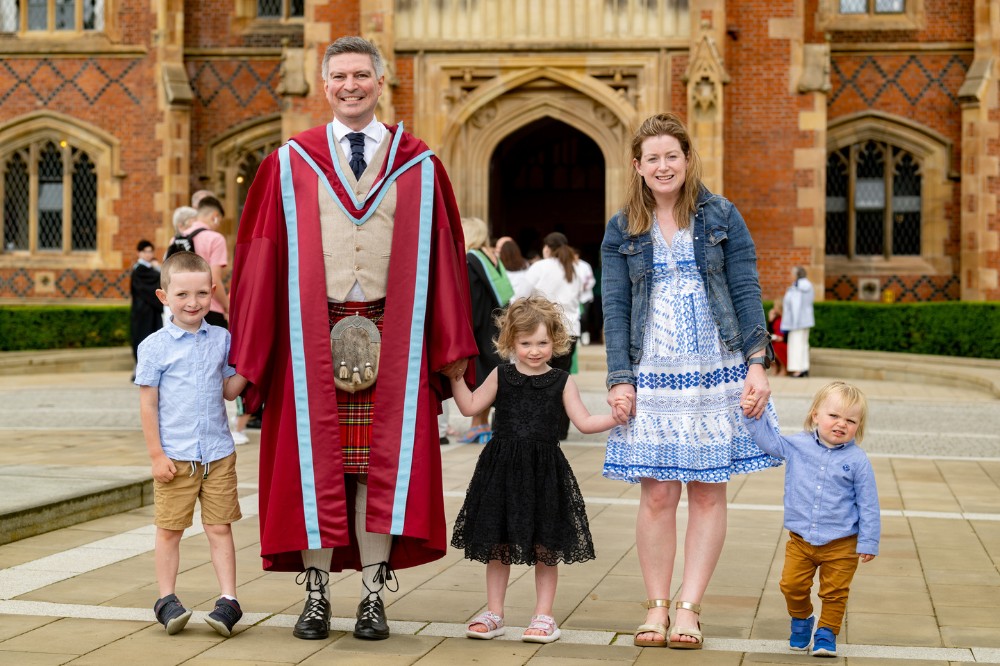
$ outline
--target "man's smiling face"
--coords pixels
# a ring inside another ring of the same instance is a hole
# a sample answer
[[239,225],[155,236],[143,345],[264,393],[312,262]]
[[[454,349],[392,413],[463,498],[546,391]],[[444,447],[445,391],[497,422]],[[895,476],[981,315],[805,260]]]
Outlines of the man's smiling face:
[[358,131],[368,125],[374,117],[374,110],[381,94],[385,75],[376,79],[370,55],[355,53],[343,53],[330,58],[328,62],[328,74],[324,84],[324,91],[335,117],[352,129]]

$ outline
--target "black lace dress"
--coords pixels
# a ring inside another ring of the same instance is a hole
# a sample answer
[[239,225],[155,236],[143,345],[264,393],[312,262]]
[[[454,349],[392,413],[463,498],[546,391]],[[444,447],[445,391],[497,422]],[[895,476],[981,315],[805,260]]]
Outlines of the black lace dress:
[[565,413],[561,395],[569,375],[563,370],[553,369],[542,375],[530,376],[520,373],[513,364],[505,363],[497,367],[498,379],[494,435],[481,454],[467,492],[466,499],[455,523],[452,546],[464,549],[466,558],[483,562],[499,560],[505,564],[534,564],[539,561],[549,565],[587,561],[596,558],[584,502],[572,470],[559,445],[559,415]]

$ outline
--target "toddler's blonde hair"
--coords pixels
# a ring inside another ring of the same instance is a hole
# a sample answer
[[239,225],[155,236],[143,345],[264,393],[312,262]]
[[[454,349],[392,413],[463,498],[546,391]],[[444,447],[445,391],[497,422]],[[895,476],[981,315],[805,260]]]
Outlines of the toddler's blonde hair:
[[804,429],[808,431],[816,430],[816,425],[813,417],[821,404],[829,397],[836,396],[840,398],[843,410],[856,406],[860,407],[860,414],[855,440],[858,444],[863,440],[868,411],[867,399],[863,392],[854,385],[841,381],[833,381],[824,386],[817,392],[809,409],[804,424]]
[[539,325],[545,325],[552,343],[554,356],[560,356],[569,352],[571,345],[571,337],[567,328],[561,307],[542,297],[533,296],[515,300],[495,318],[499,334],[493,342],[498,353],[502,358],[511,359],[515,357],[516,342],[518,335],[531,335],[537,330]]

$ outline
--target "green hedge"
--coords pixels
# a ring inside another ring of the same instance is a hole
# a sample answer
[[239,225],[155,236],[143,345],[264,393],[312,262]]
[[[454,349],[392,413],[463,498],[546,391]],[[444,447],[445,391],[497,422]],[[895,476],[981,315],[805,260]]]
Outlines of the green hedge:
[[[810,336],[811,346],[818,347],[933,354],[1000,359],[1000,302],[960,302],[900,303],[890,304],[830,301],[815,304],[816,325]],[[117,346],[129,344],[129,308],[125,306],[39,306],[0,306],[0,351]],[[765,313],[770,307],[770,302],[765,302]]]
[[0,306],[0,351],[8,351],[117,346],[130,344],[129,306],[65,306],[25,305],[25,306]]
[[[815,304],[816,327],[811,330],[810,345],[816,347],[900,352],[1000,359],[1000,302],[957,302],[897,303],[891,304],[829,301]],[[765,313],[771,304],[765,303]]]

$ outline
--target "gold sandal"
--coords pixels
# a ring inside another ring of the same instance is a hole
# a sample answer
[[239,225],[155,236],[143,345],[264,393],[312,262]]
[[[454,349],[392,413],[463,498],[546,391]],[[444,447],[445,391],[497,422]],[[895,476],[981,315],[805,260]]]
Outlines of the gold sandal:
[[[700,620],[697,629],[678,626],[673,632],[678,638],[684,636],[690,637],[696,639],[694,641],[668,640],[668,647],[674,649],[702,649],[704,639],[701,631]],[[681,609],[693,612],[700,616],[701,610],[700,604],[683,601],[677,601],[675,604],[675,609]]]
[[[667,624],[657,623],[641,624],[635,631],[634,645],[641,647],[666,647],[668,635],[669,617],[668,618]],[[641,604],[648,610],[649,609],[660,607],[665,607],[669,609],[670,599],[649,599]],[[663,636],[662,640],[639,639],[638,635],[642,633],[654,633]]]

